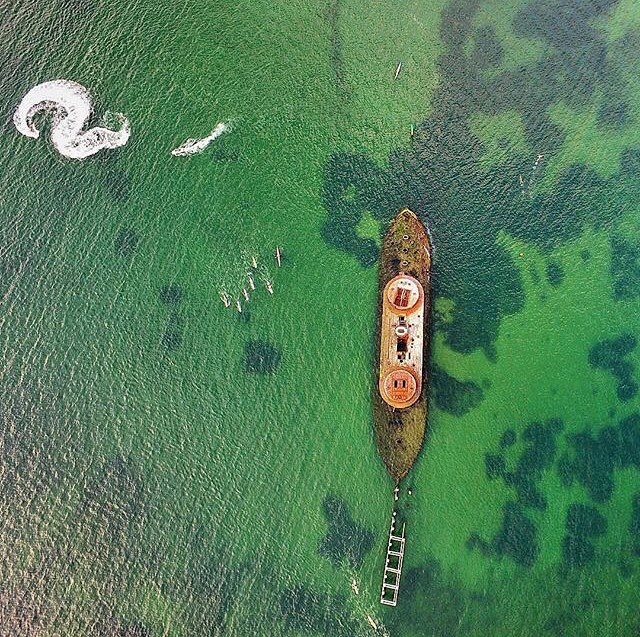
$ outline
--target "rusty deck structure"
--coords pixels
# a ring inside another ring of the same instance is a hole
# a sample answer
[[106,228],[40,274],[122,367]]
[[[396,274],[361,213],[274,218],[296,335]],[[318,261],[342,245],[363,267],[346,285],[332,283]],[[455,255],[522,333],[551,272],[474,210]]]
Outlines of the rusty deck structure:
[[428,233],[416,214],[406,208],[401,210],[391,223],[383,241],[379,270],[378,354],[375,369],[376,378],[373,400],[374,427],[378,451],[395,485],[403,479],[416,461],[422,447],[426,428],[428,371],[427,364],[430,329],[431,245]]

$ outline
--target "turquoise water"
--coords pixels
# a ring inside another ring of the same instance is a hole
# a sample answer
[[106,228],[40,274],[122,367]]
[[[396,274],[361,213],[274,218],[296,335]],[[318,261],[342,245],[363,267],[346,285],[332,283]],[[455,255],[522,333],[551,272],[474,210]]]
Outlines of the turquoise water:
[[[374,635],[368,615],[390,636],[636,635],[640,574],[640,434],[638,384],[640,143],[638,61],[640,13],[632,1],[536,0],[366,3],[361,1],[206,3],[65,1],[2,7],[0,100],[2,104],[0,195],[0,345],[2,349],[0,464],[0,634],[23,636]],[[374,449],[370,399],[377,285],[377,249],[387,221],[405,204],[417,211],[433,233],[435,298],[429,431],[423,455],[403,486],[408,542],[399,606],[384,610],[378,600],[393,488]],[[20,137],[10,119],[21,97],[38,82],[57,78],[75,79],[94,94],[96,113],[125,112],[133,128],[128,145],[79,162],[62,159],[46,140]],[[234,128],[194,158],[173,158],[169,152],[189,137],[206,136],[220,120]],[[220,289],[239,299],[252,254],[258,258],[257,288],[241,315],[219,302]],[[272,259],[276,244],[285,251],[282,269]],[[262,287],[265,278],[273,279],[273,296]]]

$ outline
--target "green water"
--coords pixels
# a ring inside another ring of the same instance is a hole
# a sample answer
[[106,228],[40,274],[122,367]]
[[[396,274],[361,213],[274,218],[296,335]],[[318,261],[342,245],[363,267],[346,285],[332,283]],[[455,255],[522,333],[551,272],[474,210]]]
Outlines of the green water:
[[[0,413],[0,635],[50,636],[373,635],[407,636],[636,635],[640,598],[640,460],[638,311],[640,307],[640,12],[633,0],[504,0],[432,2],[203,2],[59,0],[1,5],[0,252]],[[435,300],[429,433],[423,454],[402,490],[409,537],[399,606],[388,610],[377,603],[393,490],[374,449],[370,399],[377,282],[377,246],[387,221],[404,204],[418,212],[433,232]],[[14,108],[29,87],[55,77],[72,79],[90,88],[98,111],[123,111],[133,125],[129,144],[78,163],[60,158],[46,140],[21,138],[10,121]],[[175,158],[168,152],[189,137],[203,137],[221,120],[234,127],[198,157]],[[253,254],[259,260],[258,287],[241,315],[219,302],[221,288],[238,298]],[[276,244],[285,251],[282,269],[272,259]],[[268,276],[275,282],[271,296],[259,280]],[[256,344],[264,359],[246,361]]]

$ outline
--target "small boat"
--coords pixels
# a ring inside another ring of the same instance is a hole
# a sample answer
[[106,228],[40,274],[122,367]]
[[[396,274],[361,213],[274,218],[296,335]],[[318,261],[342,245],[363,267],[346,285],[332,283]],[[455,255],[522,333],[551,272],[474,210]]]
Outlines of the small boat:
[[249,273],[247,276],[249,285],[251,289],[251,290],[255,290],[255,283],[251,274]]
[[265,284],[266,288],[270,294],[273,294],[273,285],[271,281],[267,280],[266,279]]
[[373,629],[377,631],[378,629],[378,627],[375,621],[371,616],[372,615],[367,615],[367,620],[369,624]]
[[358,581],[354,578],[352,578],[351,583],[351,588],[354,593],[354,594],[358,595],[359,593],[359,588],[357,582]]
[[242,311],[242,307],[240,301],[241,300],[236,300],[236,307],[238,312],[241,313]]
[[276,247],[275,256],[276,261],[279,268],[281,265],[281,252],[279,247]]
[[399,62],[397,66],[395,71],[394,80],[397,80],[402,66],[402,62]]
[[220,294],[220,297],[223,303],[225,308],[227,308],[230,306],[230,302],[229,299],[227,295],[223,290]]
[[245,287],[242,291],[242,292],[245,299],[247,302],[249,299],[249,294]]
[[412,123],[410,131],[410,136],[413,137],[414,135],[414,126]]
[[201,139],[188,139],[181,145],[170,152],[174,156],[187,156],[197,154],[203,151],[210,143],[216,139],[223,133],[228,130],[228,126],[224,122],[220,122],[209,135]]
[[254,269],[257,269],[258,266],[256,257],[252,255],[251,264]]

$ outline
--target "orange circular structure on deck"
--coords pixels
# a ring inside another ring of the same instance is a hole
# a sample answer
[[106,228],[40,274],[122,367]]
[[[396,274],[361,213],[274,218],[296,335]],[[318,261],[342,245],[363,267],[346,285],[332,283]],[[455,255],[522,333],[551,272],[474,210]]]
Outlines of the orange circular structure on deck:
[[401,274],[390,280],[385,287],[384,295],[384,299],[392,311],[397,314],[404,314],[411,313],[422,300],[424,295],[422,285],[412,276]]
[[415,402],[418,392],[418,382],[411,370],[396,367],[390,370],[380,381],[380,389],[386,402],[392,406],[398,408],[408,407]]

